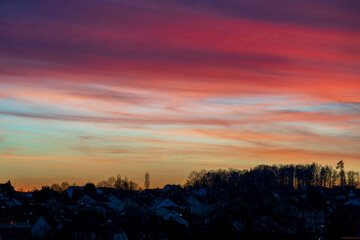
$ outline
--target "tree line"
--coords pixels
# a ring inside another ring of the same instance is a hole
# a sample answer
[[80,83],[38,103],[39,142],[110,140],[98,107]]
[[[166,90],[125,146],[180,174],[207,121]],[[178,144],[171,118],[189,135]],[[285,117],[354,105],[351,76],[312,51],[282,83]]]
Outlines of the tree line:
[[[141,190],[142,188],[137,183],[133,181],[128,179],[125,175],[124,179],[119,173],[116,177],[110,177],[106,180],[101,181],[96,184],[89,182],[87,183],[83,186],[91,188],[93,186],[94,188],[97,187],[113,188],[121,190]],[[67,182],[62,182],[61,184],[57,183],[52,184],[50,187],[46,186],[45,187],[49,188],[54,191],[57,192],[61,192],[65,191],[68,187],[72,186],[76,186],[76,184],[75,183],[71,185]],[[150,185],[149,175],[147,172],[145,175],[145,188],[148,188]]]
[[101,181],[96,184],[96,187],[103,187],[119,189],[124,190],[139,190],[140,188],[139,184],[133,181],[128,179],[126,176],[123,179],[119,173],[116,177],[110,177],[105,181]]
[[260,165],[248,170],[238,170],[234,169],[224,170],[204,170],[191,172],[186,180],[185,187],[202,188],[220,188],[225,185],[229,187],[233,187],[235,191],[243,185],[261,185],[262,183],[266,185],[273,185],[286,186],[296,188],[300,188],[304,186],[317,186],[327,188],[331,188],[334,186],[345,186],[360,187],[359,171],[345,171],[344,167],[344,163],[342,160],[337,163],[336,169],[328,165],[324,166],[315,163],[309,164],[302,164],[274,165],[270,166],[266,165]]
[[[259,165],[249,170],[243,170],[233,169],[225,170],[221,169],[215,170],[208,170],[192,171],[189,175],[184,186],[188,188],[211,188],[214,190],[224,191],[224,186],[235,193],[242,188],[253,185],[260,186],[285,186],[297,189],[306,186],[317,186],[327,188],[331,188],[334,186],[343,186],[360,187],[360,175],[358,171],[345,171],[344,163],[341,159],[334,168],[328,165],[323,166],[316,163],[306,164],[268,165]],[[146,171],[144,184],[144,188],[135,182],[128,179],[125,175],[124,179],[119,173],[116,177],[110,177],[106,180],[98,182],[97,184],[89,183],[97,187],[113,188],[121,190],[141,190],[150,188],[150,175]],[[42,187],[50,189],[56,192],[63,192],[71,185],[66,182],[55,183],[50,186]],[[10,182],[1,185],[1,188],[7,189],[9,184],[13,190]]]

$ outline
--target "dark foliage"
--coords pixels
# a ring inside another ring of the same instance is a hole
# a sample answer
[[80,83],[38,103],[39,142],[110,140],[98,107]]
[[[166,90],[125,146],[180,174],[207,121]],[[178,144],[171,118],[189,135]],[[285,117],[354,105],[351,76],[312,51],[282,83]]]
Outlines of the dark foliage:
[[94,184],[92,183],[88,183],[84,186],[84,190],[85,194],[91,195],[96,193],[96,188]]

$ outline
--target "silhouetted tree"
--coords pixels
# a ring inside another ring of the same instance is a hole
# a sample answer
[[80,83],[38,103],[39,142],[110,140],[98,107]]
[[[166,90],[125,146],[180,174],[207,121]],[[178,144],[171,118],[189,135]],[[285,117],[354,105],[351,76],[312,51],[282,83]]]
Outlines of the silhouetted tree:
[[324,187],[328,187],[331,188],[332,186],[331,181],[332,175],[332,171],[333,173],[332,167],[328,166],[325,166],[324,170],[325,172],[325,179],[324,177],[325,184],[324,182]]
[[118,174],[114,184],[114,188],[116,189],[129,190],[137,190],[139,189],[139,185],[131,180],[129,181],[126,175],[124,179],[122,179],[120,174]]
[[58,192],[62,192],[62,188],[61,187],[58,183],[54,183],[53,185],[52,183],[51,189],[54,191]]
[[359,184],[359,172],[351,171],[347,171],[346,174],[347,172],[348,186],[350,186],[357,187]]
[[139,190],[139,185],[131,180],[130,179],[129,185],[129,189],[127,190]]
[[94,184],[89,182],[90,183],[88,183],[84,186],[84,190],[85,194],[92,194],[96,193],[96,188]]
[[97,183],[96,186],[97,187],[107,187],[106,182],[107,181],[101,181]]
[[[255,167],[249,171],[241,171],[232,169],[226,170],[211,170],[191,171],[184,186],[187,188],[193,188],[198,189],[203,188],[207,189],[215,200],[217,194],[221,197],[227,196],[232,198],[241,193],[257,192],[260,194],[267,194],[276,186],[288,187],[292,188],[295,187],[299,188],[304,187],[318,186],[330,188],[338,184],[338,180],[340,177],[340,185],[359,186],[359,173],[350,171],[345,173],[343,161],[338,163],[337,168],[340,169],[340,172],[329,166],[321,166],[315,163],[309,164],[287,165],[272,165],[274,166],[260,165]],[[348,181],[346,181],[346,174],[347,174]]]
[[66,191],[64,190],[68,189],[69,185],[70,186],[68,182],[63,182],[62,181],[61,186],[62,191]]
[[340,169],[339,175],[340,179],[340,184],[341,186],[345,186],[346,184],[346,177],[344,169],[344,164],[343,160],[342,160],[338,162],[337,165],[336,169]]
[[325,187],[326,187],[326,176],[325,167],[321,167],[320,175],[319,184],[320,186]]
[[332,186],[335,186],[338,180],[339,176],[338,171],[337,173],[336,169],[333,169],[332,171],[332,175],[331,182]]
[[299,188],[306,185],[305,180],[305,176],[306,166],[304,165],[296,165],[295,169],[296,183],[297,188]]
[[115,177],[109,177],[108,180],[99,182],[98,184],[97,182],[97,187],[101,187],[114,188],[115,180],[116,182]]
[[43,186],[40,191],[37,190],[33,192],[34,198],[41,202],[45,202],[50,200],[51,199],[59,196],[61,194],[56,191],[52,190],[49,186]]
[[105,187],[114,187],[115,181],[115,177],[109,177],[106,183],[108,185]]
[[14,188],[11,183],[9,179],[5,184],[2,184],[2,188],[5,194],[12,194],[14,192]]
[[147,171],[145,175],[144,188],[147,189],[150,187],[150,176],[148,172]]
[[121,176],[122,175],[118,174],[117,177],[114,182],[114,188],[117,189],[122,189],[123,187]]

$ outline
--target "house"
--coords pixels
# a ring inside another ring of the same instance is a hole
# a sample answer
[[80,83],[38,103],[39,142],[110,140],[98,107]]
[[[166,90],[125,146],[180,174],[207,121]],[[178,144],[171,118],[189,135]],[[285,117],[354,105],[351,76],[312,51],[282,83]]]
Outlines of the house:
[[351,199],[357,198],[356,197],[356,195],[353,190],[350,190],[349,195],[348,193],[348,198]]
[[108,198],[110,202],[117,203],[121,203],[122,201],[118,198],[115,196],[111,196]]
[[267,231],[277,229],[279,228],[278,224],[270,217],[266,216],[263,216],[254,221],[254,222],[251,227],[253,231],[257,231],[255,232],[262,231]]
[[170,211],[163,216],[163,219],[168,220],[171,218],[175,218],[174,219],[182,215],[178,212],[174,210],[172,210]]
[[[28,200],[32,198],[33,196],[32,192],[16,192],[16,196],[21,199],[26,199]],[[0,195],[1,197],[1,192]]]
[[157,196],[159,196],[163,195],[164,191],[163,193],[162,189],[146,189],[138,193],[139,195],[139,196],[143,197],[154,198]]
[[244,231],[246,225],[246,221],[242,220],[235,220],[233,221],[232,222],[232,230],[236,232],[240,232]]
[[162,207],[178,207],[180,206],[169,199],[167,198],[163,200],[159,199],[155,200],[155,204],[153,205],[153,209],[158,209]]
[[160,216],[161,217],[162,217],[170,212],[169,210],[164,207],[162,207],[160,208],[155,211],[156,215]]
[[119,229],[115,231],[113,239],[116,240],[128,240],[127,236],[124,230],[120,229]]
[[102,195],[112,195],[116,194],[116,189],[107,187],[100,187],[96,188],[96,190],[97,194]]
[[197,199],[193,196],[190,196],[188,197],[184,200],[190,204],[192,208],[201,208],[203,204]]
[[305,211],[301,211],[301,216],[304,220],[305,218],[305,226],[304,226],[307,231],[313,233],[322,233],[323,231],[323,227],[321,227],[325,225],[325,216],[324,211],[317,210],[313,211],[309,210],[303,210]]
[[31,192],[26,192],[28,193],[24,193],[24,197],[32,199],[31,198],[33,197],[33,193]]
[[209,214],[214,208],[214,206],[212,205],[204,204],[198,200],[198,199],[193,196],[190,196],[184,200],[189,204],[190,204],[190,209],[192,214],[200,216],[204,216]]
[[83,205],[93,204],[97,202],[94,200],[94,199],[87,195],[84,195],[82,198],[77,201],[78,204]]
[[127,208],[140,208],[140,207],[137,203],[130,199],[127,199],[125,200],[119,204],[119,212],[123,211]]
[[31,235],[36,239],[43,239],[47,236],[51,234],[51,228],[49,224],[47,222],[43,217],[40,217],[36,222],[31,229]]
[[180,224],[181,224],[187,227],[188,229],[189,225],[188,220],[187,222],[184,218],[183,219],[180,215],[178,218],[177,216],[174,220]]
[[9,209],[10,208],[14,206],[16,206],[16,204],[11,200],[8,199],[3,201],[6,205]]
[[103,191],[99,188],[96,188],[96,193],[100,195],[103,195]]
[[96,206],[92,205],[90,206],[89,204],[87,208],[86,206],[85,209],[88,209],[90,211],[102,214],[105,218],[106,214],[111,210],[109,210],[104,207],[100,205],[94,205]]
[[350,200],[349,200],[343,204],[346,206],[360,206],[360,201],[357,199],[352,199]]
[[333,186],[332,189],[333,193],[337,195],[346,195],[347,191],[347,187],[345,186]]
[[162,192],[166,193],[167,195],[174,196],[181,195],[183,192],[183,188],[179,185],[173,185],[169,184],[165,186],[162,190]]
[[21,206],[23,203],[20,201],[14,198],[12,200],[17,206]]
[[71,187],[67,187],[69,188],[63,192],[70,198],[73,198],[75,192],[79,193],[77,194],[82,194],[84,190],[84,187],[76,186],[69,186]]
[[182,218],[182,214],[181,214],[178,212],[174,210],[170,210],[172,211],[169,211],[161,217],[165,220],[169,220],[172,219],[179,223],[180,224],[185,225],[187,228],[189,225],[189,224],[186,220]]
[[169,199],[167,197],[166,199],[158,201],[155,201],[155,203],[153,207],[155,209],[161,208],[164,207],[179,207],[179,205],[178,205]]
[[104,203],[109,207],[115,211],[121,211],[121,205],[122,201],[116,197],[115,196],[111,196],[110,198],[109,196],[109,202]]
[[13,224],[9,225],[5,224],[0,224],[0,240],[13,239],[32,239],[32,237],[30,231],[30,226],[26,225],[18,224]]
[[206,189],[202,188],[197,191],[195,191],[195,195],[199,196],[200,197],[206,197],[207,193]]
[[23,203],[16,199],[15,198],[11,199],[7,198],[4,198],[2,199],[5,204],[6,204],[8,208],[10,208],[14,206],[21,206]]

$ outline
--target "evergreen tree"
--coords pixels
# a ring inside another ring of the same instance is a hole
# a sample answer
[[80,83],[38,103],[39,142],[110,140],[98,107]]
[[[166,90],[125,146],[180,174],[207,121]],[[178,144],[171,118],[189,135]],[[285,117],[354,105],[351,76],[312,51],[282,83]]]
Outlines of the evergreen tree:
[[338,162],[337,165],[336,169],[340,169],[339,178],[340,176],[340,185],[342,186],[346,186],[346,177],[344,169],[344,164],[343,160],[342,160]]
[[144,188],[146,189],[150,188],[150,177],[148,172],[147,171],[145,175]]

